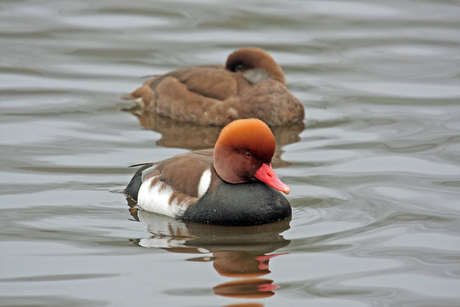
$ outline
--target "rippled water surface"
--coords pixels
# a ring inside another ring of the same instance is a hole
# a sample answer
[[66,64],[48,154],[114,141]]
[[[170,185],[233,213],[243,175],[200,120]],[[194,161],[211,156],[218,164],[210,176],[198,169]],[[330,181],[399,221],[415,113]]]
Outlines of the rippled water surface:
[[[448,306],[460,305],[460,14],[459,1],[193,1],[44,1],[3,1],[0,5],[0,174],[0,306]],[[276,130],[278,145],[278,176],[293,189],[288,198],[294,209],[291,221],[254,227],[223,227],[186,223],[139,211],[115,190],[123,189],[135,171],[126,166],[137,162],[154,161],[197,148],[212,147],[218,130],[182,125],[120,110],[131,105],[117,98],[141,85],[142,77],[194,65],[222,64],[231,51],[248,46],[263,47],[281,64],[290,90],[302,101],[307,113],[305,125]]]

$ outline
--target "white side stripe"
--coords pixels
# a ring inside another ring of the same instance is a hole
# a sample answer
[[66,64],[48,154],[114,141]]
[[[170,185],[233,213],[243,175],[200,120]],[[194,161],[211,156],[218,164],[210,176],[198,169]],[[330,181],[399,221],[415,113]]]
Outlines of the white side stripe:
[[210,185],[211,179],[211,171],[212,170],[208,169],[204,171],[200,179],[200,181],[198,187],[198,198],[201,198],[207,191]]
[[151,188],[151,181],[157,177],[152,177],[144,181],[141,186],[138,195],[138,205],[144,210],[157,213],[162,214],[173,217],[176,217],[180,215],[184,212],[186,208],[184,203],[178,203],[177,199],[174,199],[170,204],[170,198],[174,192],[172,188],[168,185],[164,184],[163,182],[159,181]]

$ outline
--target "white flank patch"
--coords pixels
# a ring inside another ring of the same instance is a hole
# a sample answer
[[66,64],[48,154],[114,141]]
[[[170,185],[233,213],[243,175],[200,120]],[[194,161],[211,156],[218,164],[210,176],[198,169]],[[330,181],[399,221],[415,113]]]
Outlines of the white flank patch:
[[210,185],[211,179],[211,171],[212,170],[208,169],[204,171],[200,179],[199,185],[198,188],[198,198],[201,198],[207,191]]
[[159,181],[151,188],[151,183],[153,179],[158,177],[152,177],[143,182],[140,188],[138,195],[138,200],[137,204],[143,209],[147,211],[161,214],[173,217],[176,217],[180,215],[185,211],[186,207],[185,205],[177,202],[177,199],[175,199],[170,203],[170,198],[174,191],[169,185],[165,185],[163,182]]

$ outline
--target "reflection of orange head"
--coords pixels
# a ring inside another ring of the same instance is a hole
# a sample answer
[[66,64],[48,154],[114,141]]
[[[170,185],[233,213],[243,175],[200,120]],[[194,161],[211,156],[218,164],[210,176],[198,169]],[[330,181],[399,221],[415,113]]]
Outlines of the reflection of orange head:
[[257,259],[256,255],[247,252],[239,251],[229,251],[225,252],[217,252],[213,253],[214,257],[213,265],[215,269],[220,275],[229,277],[238,278],[253,278],[262,276],[270,273],[267,266],[261,269],[260,264],[260,260]]
[[255,303],[243,303],[239,304],[235,304],[224,306],[227,307],[261,307],[265,306],[263,304]]
[[228,297],[239,298],[264,298],[269,297],[274,295],[273,291],[279,287],[276,285],[272,285],[273,281],[266,279],[243,279],[239,280],[230,282],[219,285],[213,288],[215,294]]
[[259,261],[260,263],[258,267],[261,270],[268,270],[269,266],[268,263],[270,259],[275,257],[278,256],[288,254],[286,253],[282,253],[284,254],[279,254],[263,255],[255,257],[255,259]]
[[240,272],[228,271],[218,270],[215,266],[216,271],[221,275],[226,277],[235,278],[255,278],[260,277],[266,275],[270,273],[270,271],[260,271],[250,272],[244,271],[246,272]]

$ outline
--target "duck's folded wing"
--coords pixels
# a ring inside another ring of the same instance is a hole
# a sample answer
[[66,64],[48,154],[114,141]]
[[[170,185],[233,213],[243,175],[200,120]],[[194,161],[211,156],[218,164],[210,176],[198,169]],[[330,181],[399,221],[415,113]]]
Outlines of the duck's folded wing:
[[186,85],[187,90],[202,96],[223,101],[228,99],[237,95],[237,84],[232,73],[223,69],[223,67],[217,66],[211,66],[207,67],[195,67],[180,71],[182,73],[172,75],[179,80],[178,81]]
[[175,191],[194,197],[200,197],[207,189],[209,187],[211,170],[213,159],[213,150],[201,150],[176,156],[167,160],[156,168],[160,171],[159,180],[167,184]]

